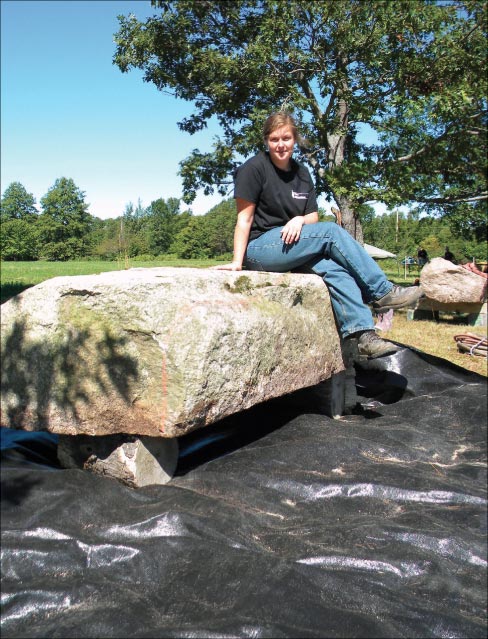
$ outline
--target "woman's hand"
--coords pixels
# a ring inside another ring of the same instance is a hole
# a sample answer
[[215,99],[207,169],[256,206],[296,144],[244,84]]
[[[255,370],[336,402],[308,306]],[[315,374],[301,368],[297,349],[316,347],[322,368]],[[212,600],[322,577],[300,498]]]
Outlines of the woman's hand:
[[220,270],[237,271],[241,271],[242,269],[242,265],[233,262],[226,264],[218,265],[211,267],[210,268],[214,270]]
[[304,223],[304,216],[297,216],[289,220],[286,225],[282,228],[281,233],[282,240],[286,244],[291,244],[298,241],[301,233],[302,227]]

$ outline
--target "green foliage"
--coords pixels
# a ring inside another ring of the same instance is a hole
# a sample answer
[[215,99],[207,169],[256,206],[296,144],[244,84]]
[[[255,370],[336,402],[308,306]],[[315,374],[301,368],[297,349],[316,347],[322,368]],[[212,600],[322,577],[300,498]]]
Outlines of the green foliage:
[[174,252],[178,258],[185,259],[201,259],[210,257],[210,249],[208,245],[208,237],[205,231],[204,217],[193,217],[189,222],[176,236],[174,241],[171,246],[171,252]]
[[107,260],[116,260],[119,256],[121,252],[121,248],[119,242],[119,237],[120,219],[99,220],[96,217],[89,235],[89,243],[92,247],[91,254],[96,258]]
[[[205,2],[156,0],[151,4],[161,11],[142,24],[134,16],[120,17],[114,61],[124,73],[135,67],[144,71],[144,80],[196,105],[195,113],[178,123],[181,130],[192,134],[204,128],[212,117],[219,122],[222,132],[209,153],[195,149],[181,165],[185,202],[192,202],[198,189],[226,194],[234,168],[247,156],[262,148],[261,129],[264,119],[272,111],[283,109],[293,112],[301,123],[305,138],[299,149],[301,158],[313,170],[317,191],[336,201],[349,231],[356,225],[360,204],[378,200],[393,206],[416,201],[429,213],[458,215],[460,205],[470,219],[476,204],[486,202],[486,3],[467,0],[393,2],[382,0],[323,0],[319,1],[243,0]],[[370,134],[368,143],[361,134],[366,131]]]
[[179,220],[180,208],[180,200],[176,198],[170,198],[166,201],[161,198],[152,202],[149,209],[148,214],[149,219],[147,227],[149,235],[149,247],[152,254],[157,255],[167,252],[176,234],[180,228]]
[[55,183],[41,200],[43,211],[39,218],[38,226],[41,250],[41,256],[49,260],[66,260],[86,256],[89,252],[89,247],[87,243],[87,238],[93,219],[87,211],[87,206],[84,201],[84,193],[77,187],[72,179],[63,177],[56,180]]
[[177,234],[188,222],[192,216],[190,211],[180,212],[180,200],[175,197],[167,200],[159,199],[152,202],[149,207],[144,208],[139,200],[137,208],[130,202],[126,207],[122,216],[118,218],[109,220],[99,220],[90,234],[90,241],[93,247],[92,253],[102,259],[142,259],[146,256],[150,259],[167,252]]
[[[136,207],[129,202],[120,218],[103,220],[91,216],[84,211],[83,195],[71,181],[57,180],[56,185],[70,188],[61,189],[60,198],[54,186],[42,201],[46,206],[45,213],[34,218],[8,219],[2,223],[0,244],[2,261],[35,260],[40,257],[55,262],[79,259],[91,260],[102,259],[109,264],[116,262],[119,268],[126,268],[131,263],[154,265],[161,261],[217,259],[222,262],[232,260],[233,239],[236,217],[235,201],[227,198],[214,207],[205,215],[194,217],[189,210],[180,213],[180,201],[175,198],[155,200],[145,209],[139,201]],[[419,245],[425,245],[431,257],[442,255],[447,245],[459,261],[486,260],[486,236],[476,231],[487,226],[464,223],[459,230],[451,216],[440,218],[426,216],[420,217],[416,209],[407,214],[395,211],[382,216],[375,216],[373,209],[365,204],[359,207],[364,225],[366,242],[393,252],[399,256],[415,255]],[[320,210],[320,220],[329,221],[336,219]],[[85,233],[80,235],[80,220],[85,222]],[[70,201],[69,193],[74,194]]]
[[487,217],[486,207],[484,202],[478,202],[472,205],[466,203],[460,204],[456,207],[450,210],[446,216],[446,218],[454,234],[457,234],[466,239],[473,237],[480,242],[487,242],[488,238]]
[[235,203],[233,199],[228,199],[223,201],[211,209],[204,217],[205,232],[208,236],[207,245],[212,256],[218,256],[224,254],[232,253],[234,232],[237,216]]
[[148,234],[146,231],[147,221],[147,211],[143,208],[142,204],[139,200],[136,208],[131,202],[127,205],[122,217],[118,221],[116,228],[116,240],[118,248],[118,255],[119,259],[132,258],[136,256],[149,253],[150,249],[150,242]]
[[0,244],[0,253],[2,260],[37,260],[39,253],[38,235],[34,224],[31,224],[26,218],[9,219],[1,223]]
[[470,242],[468,241],[463,243],[463,252],[465,257],[467,261],[471,261],[475,260],[480,261],[488,261],[488,254],[487,247],[486,243]]
[[36,200],[33,195],[28,193],[24,186],[19,182],[12,182],[6,189],[1,200],[0,207],[0,218],[3,223],[8,220],[21,219],[34,222],[37,217],[37,211],[35,207]]
[[474,258],[482,260],[486,259],[486,241],[478,241],[474,233],[468,234],[464,237],[454,231],[448,218],[434,218],[426,216],[419,219],[417,215],[394,211],[394,212],[374,217],[364,224],[364,236],[366,242],[394,253],[401,259],[407,255],[415,257],[419,246],[426,249],[430,258],[437,257],[443,257],[447,245],[455,256],[456,261],[460,263],[470,261]]
[[442,256],[444,253],[444,248],[442,244],[437,236],[429,235],[422,240],[421,244],[422,248],[426,250],[429,257],[438,256]]
[[228,199],[213,207],[206,215],[192,218],[189,222],[176,236],[170,249],[180,258],[197,258],[214,257],[231,253],[233,248],[233,238],[236,219],[235,203],[232,199]]
[[158,257],[154,255],[150,254],[139,254],[130,259],[133,262],[156,262],[158,259]]

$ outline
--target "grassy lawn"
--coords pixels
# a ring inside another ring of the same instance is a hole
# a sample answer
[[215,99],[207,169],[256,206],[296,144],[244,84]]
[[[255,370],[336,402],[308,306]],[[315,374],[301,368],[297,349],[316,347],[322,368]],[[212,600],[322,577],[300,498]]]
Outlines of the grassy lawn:
[[[439,320],[407,320],[407,310],[394,311],[392,327],[388,332],[380,334],[385,338],[398,342],[435,356],[449,361],[461,367],[484,376],[488,376],[487,358],[478,356],[471,356],[458,350],[454,336],[468,332],[483,337],[487,337],[487,326],[470,326],[467,322],[467,315],[451,313],[439,313]],[[414,266],[406,276],[403,268],[393,264],[389,259],[379,265],[386,264],[385,272],[391,281],[400,285],[411,285],[419,275]]]
[[487,377],[487,357],[472,356],[467,353],[460,353],[453,336],[469,332],[486,338],[488,328],[480,326],[471,326],[467,324],[465,315],[441,313],[439,321],[431,320],[408,320],[406,310],[394,311],[392,327],[388,332],[380,334],[384,337],[417,349],[424,352],[449,361],[463,368]]
[[[406,311],[395,311],[392,328],[382,336],[449,361],[466,369],[487,377],[487,358],[460,353],[454,340],[455,335],[467,332],[486,337],[487,327],[469,326],[466,322],[466,316],[442,313],[438,322],[434,320],[408,320]],[[53,277],[67,275],[84,275],[116,270],[124,270],[125,264],[120,262],[92,261],[40,262],[0,262],[1,303],[31,286]],[[164,266],[205,268],[217,264],[219,260],[167,260],[163,261],[137,262],[132,260],[128,266],[136,268]],[[408,285],[413,283],[418,274],[414,268],[405,278],[404,269],[390,260],[380,263],[390,280],[401,285]]]

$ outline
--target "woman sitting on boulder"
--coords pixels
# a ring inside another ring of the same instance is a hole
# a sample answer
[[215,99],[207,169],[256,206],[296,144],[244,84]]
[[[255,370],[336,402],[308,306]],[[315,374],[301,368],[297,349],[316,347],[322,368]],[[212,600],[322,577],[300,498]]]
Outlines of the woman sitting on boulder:
[[259,153],[245,162],[236,170],[234,195],[238,214],[234,237],[233,263],[213,267],[222,270],[240,271],[244,266],[251,270],[277,272],[296,270],[311,271],[321,276],[328,288],[337,325],[342,339],[357,337],[359,354],[371,358],[393,353],[398,350],[396,345],[379,337],[375,331],[372,312],[363,299],[379,313],[415,305],[422,293],[421,288],[416,286],[403,288],[390,283],[384,273],[364,249],[349,233],[333,222],[319,222],[315,190],[309,171],[292,158],[295,144],[299,139],[296,124],[289,114],[280,112],[270,116],[265,122],[263,136],[267,151]]

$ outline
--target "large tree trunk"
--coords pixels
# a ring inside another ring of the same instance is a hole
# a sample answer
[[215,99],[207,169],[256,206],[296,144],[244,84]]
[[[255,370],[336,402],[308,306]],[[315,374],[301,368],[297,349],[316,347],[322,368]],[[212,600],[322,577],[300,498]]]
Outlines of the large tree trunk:
[[[362,225],[350,199],[347,195],[338,195],[332,177],[334,170],[342,166],[346,158],[346,147],[349,124],[349,109],[347,101],[344,97],[337,97],[337,119],[333,131],[328,130],[327,121],[334,100],[331,96],[331,101],[325,113],[323,113],[314,97],[311,89],[307,82],[302,79],[302,86],[304,94],[311,101],[312,113],[318,122],[324,121],[323,134],[320,146],[327,149],[327,160],[329,172],[328,186],[339,208],[332,207],[332,211],[336,217],[336,221],[360,243],[364,244]],[[321,180],[325,179],[325,167],[320,166],[313,153],[308,149],[306,144],[301,144],[300,149],[315,172],[316,179]],[[337,70],[345,75],[337,93],[341,96],[347,95],[349,91],[345,72],[347,65],[347,59],[337,54]],[[336,187],[341,185],[336,183]]]
[[344,229],[348,231],[360,244],[364,244],[363,232],[360,220],[356,213],[355,213],[347,196],[335,196],[336,201],[339,206],[340,214],[340,222],[338,221]]
[[[329,169],[333,170],[334,167],[340,167],[345,160],[346,152],[347,133],[349,125],[349,107],[346,99],[340,98],[337,103],[338,109],[339,126],[334,133],[327,134]],[[349,198],[344,195],[337,195],[333,193],[335,199],[339,207],[341,220],[337,220],[345,230],[346,230],[358,241],[363,245],[363,233],[361,224],[358,216],[354,211]],[[347,61],[339,56],[338,59],[338,69],[342,71],[346,68]],[[348,88],[345,78],[342,82],[341,95],[347,94]]]

